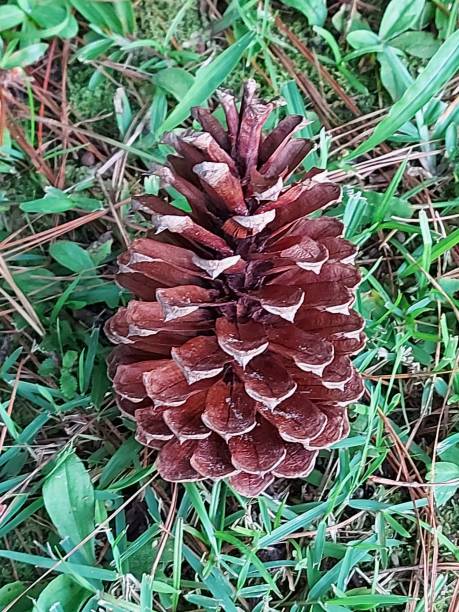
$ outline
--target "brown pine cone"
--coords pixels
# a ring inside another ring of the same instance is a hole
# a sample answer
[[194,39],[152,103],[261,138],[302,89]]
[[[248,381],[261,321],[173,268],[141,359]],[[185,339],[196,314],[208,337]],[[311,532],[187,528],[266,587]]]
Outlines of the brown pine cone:
[[305,125],[300,116],[287,116],[266,136],[261,130],[275,103],[263,103],[255,97],[255,83],[248,81],[239,111],[233,96],[224,91],[219,97],[227,119],[225,129],[207,109],[195,108],[192,115],[202,125],[203,132],[188,130],[166,137],[177,153],[168,157],[168,166],[156,170],[164,186],[171,186],[188,200],[192,212],[185,213],[158,197],[144,196],[137,199],[138,208],[149,214],[157,236],[136,239],[119,259],[118,282],[138,296],[108,321],[106,334],[118,346],[110,362],[120,410],[136,419],[138,441],[159,450],[158,469],[164,480],[181,482],[228,477],[230,485],[246,496],[259,495],[275,478],[305,477],[312,469],[318,452],[345,437],[350,429],[345,406],[361,397],[364,386],[349,357],[364,345],[363,321],[351,308],[360,276],[354,264],[356,249],[342,237],[343,223],[332,217],[308,217],[340,200],[340,187],[327,181],[319,169],[310,170],[297,183],[288,181],[311,148],[311,142],[293,135]]

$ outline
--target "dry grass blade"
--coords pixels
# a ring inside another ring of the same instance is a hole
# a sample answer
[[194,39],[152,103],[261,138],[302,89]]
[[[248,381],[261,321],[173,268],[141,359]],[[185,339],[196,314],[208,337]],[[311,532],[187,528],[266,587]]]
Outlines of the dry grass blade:
[[347,94],[326,68],[321,64],[315,55],[286,25],[279,16],[276,16],[275,22],[280,31],[287,36],[290,41],[294,46],[319,73],[320,75],[343,101],[350,111],[357,116],[361,115],[361,112],[355,103]]
[[9,286],[18,299],[16,300],[10,296],[7,292],[0,288],[0,292],[3,296],[28,323],[33,328],[35,332],[41,336],[45,335],[45,330],[34,309],[27,298],[17,285],[13,278],[3,257],[0,254],[0,275]]

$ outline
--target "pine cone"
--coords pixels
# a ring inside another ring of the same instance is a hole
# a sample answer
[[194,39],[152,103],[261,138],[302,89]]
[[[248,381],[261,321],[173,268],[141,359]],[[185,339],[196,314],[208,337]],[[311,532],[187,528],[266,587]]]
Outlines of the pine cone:
[[287,182],[311,148],[310,141],[292,136],[305,125],[300,116],[287,116],[265,137],[261,128],[276,104],[262,102],[255,97],[255,83],[247,82],[239,112],[233,96],[226,92],[218,94],[226,117],[226,130],[207,109],[195,108],[192,115],[202,125],[203,132],[187,130],[166,137],[177,153],[168,157],[168,166],[157,169],[163,187],[172,187],[186,198],[192,210],[186,214],[158,197],[139,196],[136,206],[150,215],[157,237],[136,239],[119,259],[118,282],[139,298],[117,312],[107,324],[106,334],[118,347],[111,358],[111,368],[120,410],[136,419],[138,441],[159,450],[158,470],[164,480],[181,482],[228,477],[230,485],[246,496],[258,495],[277,477],[288,478],[305,477],[312,469],[319,450],[331,446],[349,433],[346,405],[358,399],[363,391],[362,381],[349,358],[364,346],[363,320],[350,310],[360,275],[353,264],[356,249],[342,237],[343,223],[332,217],[307,217],[335,203],[340,198],[340,187],[327,181],[320,169],[309,170],[299,182]]

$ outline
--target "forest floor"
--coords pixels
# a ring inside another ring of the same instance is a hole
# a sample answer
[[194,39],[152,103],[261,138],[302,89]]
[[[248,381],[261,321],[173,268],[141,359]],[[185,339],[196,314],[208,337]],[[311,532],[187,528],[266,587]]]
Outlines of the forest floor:
[[[459,114],[459,3],[446,0],[339,1],[309,0],[125,0],[94,2],[87,0],[8,0],[0,5],[0,303],[0,609],[27,612],[210,610],[344,612],[362,610],[459,611],[459,373],[458,369],[459,271],[459,159],[457,143]],[[223,86],[240,93],[242,82],[255,77],[264,96],[287,100],[276,114],[300,113],[310,120],[306,133],[317,145],[310,160],[343,186],[343,200],[332,212],[345,221],[346,237],[359,247],[358,264],[363,272],[355,307],[366,320],[367,347],[354,359],[365,380],[365,395],[350,410],[350,437],[321,454],[315,470],[304,480],[279,480],[257,499],[243,499],[224,482],[172,485],[159,479],[152,454],[135,441],[132,423],[120,417],[106,373],[106,358],[110,350],[102,325],[130,297],[115,284],[116,259],[131,239],[145,231],[148,224],[129,206],[133,195],[158,189],[148,171],[168,153],[160,138],[165,130],[191,124],[190,108],[207,101],[213,108],[215,88]]]

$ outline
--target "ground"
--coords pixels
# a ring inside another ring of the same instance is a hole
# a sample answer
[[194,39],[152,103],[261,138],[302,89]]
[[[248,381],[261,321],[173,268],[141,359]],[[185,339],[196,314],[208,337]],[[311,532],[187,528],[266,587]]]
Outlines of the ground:
[[[246,2],[122,0],[97,3],[82,0],[9,0],[0,4],[0,34],[4,42],[0,65],[0,393],[0,558],[0,609],[30,611],[275,610],[344,612],[358,610],[457,611],[459,606],[459,484],[458,369],[459,270],[457,99],[459,58],[458,3],[445,0],[346,1],[298,0]],[[200,102],[214,107],[217,86],[239,90],[248,77],[256,78],[263,96],[287,100],[276,114],[301,113],[311,120],[306,132],[318,147],[311,161],[343,186],[343,199],[330,213],[344,220],[347,238],[358,245],[362,278],[355,306],[366,322],[367,346],[354,360],[365,380],[366,393],[350,410],[350,437],[321,454],[316,468],[305,480],[278,480],[259,499],[243,499],[224,482],[171,485],[158,478],[154,453],[134,441],[134,425],[119,414],[105,369],[110,346],[103,332],[104,322],[130,297],[115,284],[116,259],[131,239],[149,226],[129,205],[132,195],[156,189],[149,171],[165,157],[161,126],[191,125],[190,106]]]

